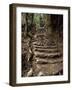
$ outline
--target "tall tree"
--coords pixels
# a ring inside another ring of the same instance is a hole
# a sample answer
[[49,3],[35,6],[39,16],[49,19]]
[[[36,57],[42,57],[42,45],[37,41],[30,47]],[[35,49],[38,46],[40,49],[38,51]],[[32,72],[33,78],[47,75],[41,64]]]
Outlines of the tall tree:
[[48,34],[51,34],[52,33],[51,20],[51,15],[46,14],[44,15],[45,21],[45,28]]

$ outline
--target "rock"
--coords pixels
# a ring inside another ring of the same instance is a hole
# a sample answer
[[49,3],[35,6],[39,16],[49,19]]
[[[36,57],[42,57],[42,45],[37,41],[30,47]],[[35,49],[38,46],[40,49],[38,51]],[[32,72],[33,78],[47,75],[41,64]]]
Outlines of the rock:
[[32,67],[28,72],[27,75],[27,77],[32,76],[33,71]]

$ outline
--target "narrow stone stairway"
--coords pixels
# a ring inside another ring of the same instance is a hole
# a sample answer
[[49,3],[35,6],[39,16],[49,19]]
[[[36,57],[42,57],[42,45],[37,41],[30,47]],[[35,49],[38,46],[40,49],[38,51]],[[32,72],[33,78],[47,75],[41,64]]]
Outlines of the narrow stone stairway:
[[39,34],[37,34],[35,38],[32,42],[33,51],[34,55],[33,68],[33,76],[41,76],[56,75],[57,73],[61,74],[60,71],[62,71],[63,67],[63,59],[62,54],[58,47],[57,43],[56,43],[52,40],[51,40],[49,36],[49,40],[47,36],[44,36],[47,34],[41,33]]

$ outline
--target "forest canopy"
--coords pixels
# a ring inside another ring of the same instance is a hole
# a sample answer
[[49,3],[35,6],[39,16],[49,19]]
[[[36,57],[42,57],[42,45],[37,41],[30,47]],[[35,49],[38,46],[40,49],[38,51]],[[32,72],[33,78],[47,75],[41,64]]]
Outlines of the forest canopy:
[[47,33],[54,31],[52,32],[61,31],[63,30],[63,15],[57,15],[49,14],[35,13],[22,13],[21,17],[22,15],[22,20],[21,18],[22,22],[22,31],[28,32],[32,31],[33,33],[36,29],[36,31],[40,29],[41,27],[45,28],[43,29],[49,32]]

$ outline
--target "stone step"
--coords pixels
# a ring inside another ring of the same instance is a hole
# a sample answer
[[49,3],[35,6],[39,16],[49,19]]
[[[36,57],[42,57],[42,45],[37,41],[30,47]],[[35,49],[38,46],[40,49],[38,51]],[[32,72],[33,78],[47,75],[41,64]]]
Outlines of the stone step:
[[39,43],[33,44],[33,46],[54,46],[52,47],[56,46],[56,47],[58,46],[54,43],[49,44],[51,43],[46,44],[45,42],[41,43],[43,42]]
[[32,41],[33,46],[34,45],[39,45],[40,43],[45,42],[49,43],[49,45],[56,45],[55,42],[50,42],[48,39],[46,40],[47,39],[43,40],[43,38],[41,42],[40,40]]
[[46,64],[50,63],[51,64],[58,63],[62,63],[63,62],[63,58],[61,56],[60,58],[54,59],[44,59],[36,58],[36,63],[39,64]]
[[36,37],[39,36],[39,37],[42,36],[46,37],[46,33],[41,33],[37,32]]
[[59,52],[51,53],[39,52],[36,51],[34,52],[35,56],[39,55],[44,56],[46,56],[51,57],[49,56],[53,57],[51,56],[61,55],[61,53]]
[[44,58],[45,59],[46,58],[51,59],[49,58],[54,58],[55,59],[61,57],[63,55],[60,53],[46,53],[48,54],[44,53],[40,53],[42,54],[35,54],[35,57]]
[[54,52],[58,52],[60,51],[56,48],[52,49],[50,48],[46,49],[40,48],[34,48],[34,52],[37,52],[35,51],[40,52],[44,52],[49,53]]
[[44,49],[48,49],[49,48],[50,49],[57,48],[57,46],[43,46],[33,45],[34,48],[39,48],[40,50],[40,48]]
[[46,64],[36,64],[37,66],[35,71],[37,72],[38,69],[39,72],[43,72],[41,73],[43,74],[39,75],[39,73],[36,74],[40,76],[47,76],[50,75],[48,76],[54,75],[60,71],[63,70],[63,63],[53,63],[55,64],[51,63],[52,64],[48,63]]

